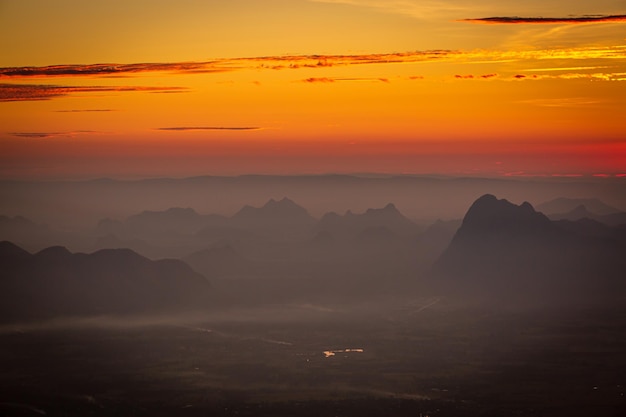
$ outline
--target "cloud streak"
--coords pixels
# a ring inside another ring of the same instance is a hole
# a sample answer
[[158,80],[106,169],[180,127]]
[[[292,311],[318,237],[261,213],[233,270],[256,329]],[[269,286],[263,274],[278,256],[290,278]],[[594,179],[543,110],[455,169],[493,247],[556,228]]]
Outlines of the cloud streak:
[[[252,70],[295,70],[303,68],[316,69],[362,65],[406,64],[428,62],[456,62],[473,63],[510,62],[518,60],[541,59],[626,59],[626,47],[619,45],[606,47],[592,47],[563,49],[511,51],[486,50],[466,51],[440,50],[414,51],[382,54],[336,55],[294,55],[223,59],[192,63],[159,63],[70,65],[35,67],[22,67],[0,68],[0,79],[20,79],[93,76],[110,78],[112,73],[117,77],[139,75],[143,73],[166,71],[186,74],[204,72],[208,73],[229,71]],[[182,92],[184,89],[177,87],[158,88],[154,87],[118,87],[118,91],[142,88],[153,92],[164,93]],[[110,89],[114,87],[76,87],[48,86],[48,96],[64,92],[60,88],[74,88],[76,92],[79,88],[97,89]],[[314,77],[311,79],[322,79],[325,77]],[[5,90],[9,86],[4,84]]]
[[42,138],[65,137],[72,137],[77,135],[90,134],[97,134],[101,132],[99,132],[88,130],[78,130],[80,131],[57,132],[10,132],[9,134],[16,137],[25,138]]
[[123,92],[183,92],[188,90],[183,87],[161,87],[139,86],[72,86],[56,85],[34,84],[10,84],[0,84],[0,102],[23,101],[49,100],[79,93]]
[[60,113],[81,113],[100,112],[113,112],[117,110],[111,109],[69,109],[67,110],[56,110],[53,112]]
[[626,22],[626,15],[588,15],[586,16],[558,17],[551,18],[549,17],[522,17],[514,16],[510,17],[506,16],[496,17],[474,18],[463,19],[459,21],[464,22],[486,24],[578,24],[595,23],[618,22]]
[[260,127],[242,126],[244,127],[232,126],[191,126],[189,127],[185,126],[180,127],[163,127],[157,128],[154,130],[165,131],[178,131],[176,132],[185,131],[245,131],[262,130],[262,128]]
[[43,77],[66,76],[113,76],[128,75],[145,72],[170,72],[195,73],[222,72],[228,70],[228,68],[218,68],[215,61],[210,62],[190,62],[168,63],[144,63],[122,64],[98,64],[76,65],[55,65],[39,67],[12,67],[0,68],[0,77]]
[[311,77],[300,81],[307,83],[330,83],[346,81],[354,81],[359,82],[357,81],[379,82],[388,83],[390,82],[388,78],[367,78],[363,77],[343,78],[318,77]]
[[201,73],[211,73],[249,69],[271,69],[275,70],[309,68],[320,68],[338,66],[372,64],[383,64],[431,61],[444,58],[457,52],[445,50],[431,50],[427,51],[414,51],[401,53],[379,54],[345,55],[302,55],[272,56],[245,58],[221,59],[210,61],[190,63],[153,63],[119,64],[60,65],[37,67],[10,67],[0,68],[0,78],[72,77],[91,76],[100,76],[109,78],[112,74],[118,76],[129,76],[150,72]]

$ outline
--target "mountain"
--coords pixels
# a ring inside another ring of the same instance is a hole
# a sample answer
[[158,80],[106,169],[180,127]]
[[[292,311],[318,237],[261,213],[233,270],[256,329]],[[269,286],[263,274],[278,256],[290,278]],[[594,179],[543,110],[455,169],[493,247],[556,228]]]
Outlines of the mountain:
[[311,216],[306,209],[298,205],[288,198],[284,198],[278,201],[271,198],[263,207],[254,207],[247,205],[230,218],[230,225],[236,228],[267,232],[273,235],[276,234],[287,237],[299,236],[309,232],[316,223],[316,219]]
[[537,210],[548,215],[563,213],[566,213],[579,208],[580,206],[584,206],[588,210],[593,213],[600,215],[604,215],[617,213],[622,211],[605,203],[597,198],[569,198],[561,197],[543,203],[536,206]]
[[379,235],[379,236],[393,234],[406,235],[414,233],[418,230],[418,226],[402,214],[391,202],[384,207],[379,209],[372,208],[368,209],[362,214],[355,214],[349,210],[342,216],[334,212],[326,213],[319,222],[319,230],[333,234],[345,234],[366,236]]
[[[586,229],[569,221],[553,222],[526,202],[518,206],[490,195],[484,195],[474,202],[467,212],[460,227],[449,246],[435,264],[434,273],[441,288],[445,291],[547,301],[552,302],[579,299],[597,300],[610,295],[623,297],[625,288],[623,274],[626,263],[623,255],[626,251],[626,240],[596,232],[598,228]],[[615,228],[615,233],[625,236]]]
[[131,313],[149,313],[200,308],[205,305],[210,295],[210,285],[204,277],[198,274],[182,261],[169,259],[152,261],[128,249],[101,250],[90,254],[72,253],[60,246],[50,247],[34,254],[25,251],[10,242],[0,242],[0,268],[4,271],[0,280],[0,316],[4,319],[26,319],[65,316]]
[[208,215],[204,215],[198,214],[193,208],[186,208],[175,207],[162,211],[144,211],[138,214],[128,217],[125,221],[121,222],[109,219],[104,219],[99,222],[97,230],[99,234],[114,234],[120,236],[128,236],[153,237],[156,235],[170,235],[193,234],[205,227],[223,225],[227,221],[226,217],[214,214]]
[[562,213],[550,214],[548,217],[552,220],[566,220],[575,221],[587,218],[611,226],[626,225],[626,212],[617,212],[606,214],[599,214],[589,211],[585,205],[581,205],[566,213]]

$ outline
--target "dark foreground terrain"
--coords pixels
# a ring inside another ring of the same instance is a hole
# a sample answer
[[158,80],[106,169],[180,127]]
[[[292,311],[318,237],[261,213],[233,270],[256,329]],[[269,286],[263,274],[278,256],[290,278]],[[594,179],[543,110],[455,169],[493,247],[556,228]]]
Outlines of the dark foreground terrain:
[[46,324],[3,326],[0,338],[0,415],[26,416],[384,416],[626,416],[626,309],[612,308],[560,311],[546,309],[521,312],[503,308],[461,308],[447,298],[415,298],[411,301],[350,306],[289,305],[207,314],[200,317],[147,319],[109,318],[57,321]]

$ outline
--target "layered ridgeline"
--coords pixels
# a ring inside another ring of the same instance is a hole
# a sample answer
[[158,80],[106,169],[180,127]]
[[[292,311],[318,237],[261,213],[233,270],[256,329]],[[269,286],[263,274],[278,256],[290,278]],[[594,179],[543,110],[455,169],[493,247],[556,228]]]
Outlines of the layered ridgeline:
[[553,221],[527,203],[516,205],[492,195],[484,195],[474,202],[464,217],[463,222],[448,248],[435,264],[434,271],[440,287],[445,291],[461,294],[482,295],[502,297],[520,297],[527,300],[560,301],[586,299],[600,301],[603,297],[622,296],[625,288],[626,252],[626,235],[619,229],[586,219],[575,222],[565,220]]
[[63,247],[51,247],[32,254],[7,241],[0,243],[0,268],[2,272],[0,280],[0,315],[4,320],[84,315],[143,313],[190,310],[206,307],[211,293],[209,282],[182,261],[170,259],[152,261],[128,249],[114,249],[102,250],[89,254],[71,253]]
[[349,209],[343,216],[333,212],[326,213],[321,219],[318,226],[319,230],[329,233],[339,235],[386,235],[390,234],[405,235],[417,234],[418,226],[399,211],[394,204],[390,203],[381,209],[369,208],[363,213],[354,213]]

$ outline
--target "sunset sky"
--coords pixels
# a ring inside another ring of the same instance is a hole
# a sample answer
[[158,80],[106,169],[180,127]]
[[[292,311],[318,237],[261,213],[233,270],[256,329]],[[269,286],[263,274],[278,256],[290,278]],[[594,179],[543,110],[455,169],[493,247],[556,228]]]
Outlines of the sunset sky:
[[176,177],[203,175],[356,173],[434,174],[492,176],[626,175],[626,2],[622,0],[530,0],[523,2],[495,0],[74,0],[0,0],[0,179],[58,179]]

